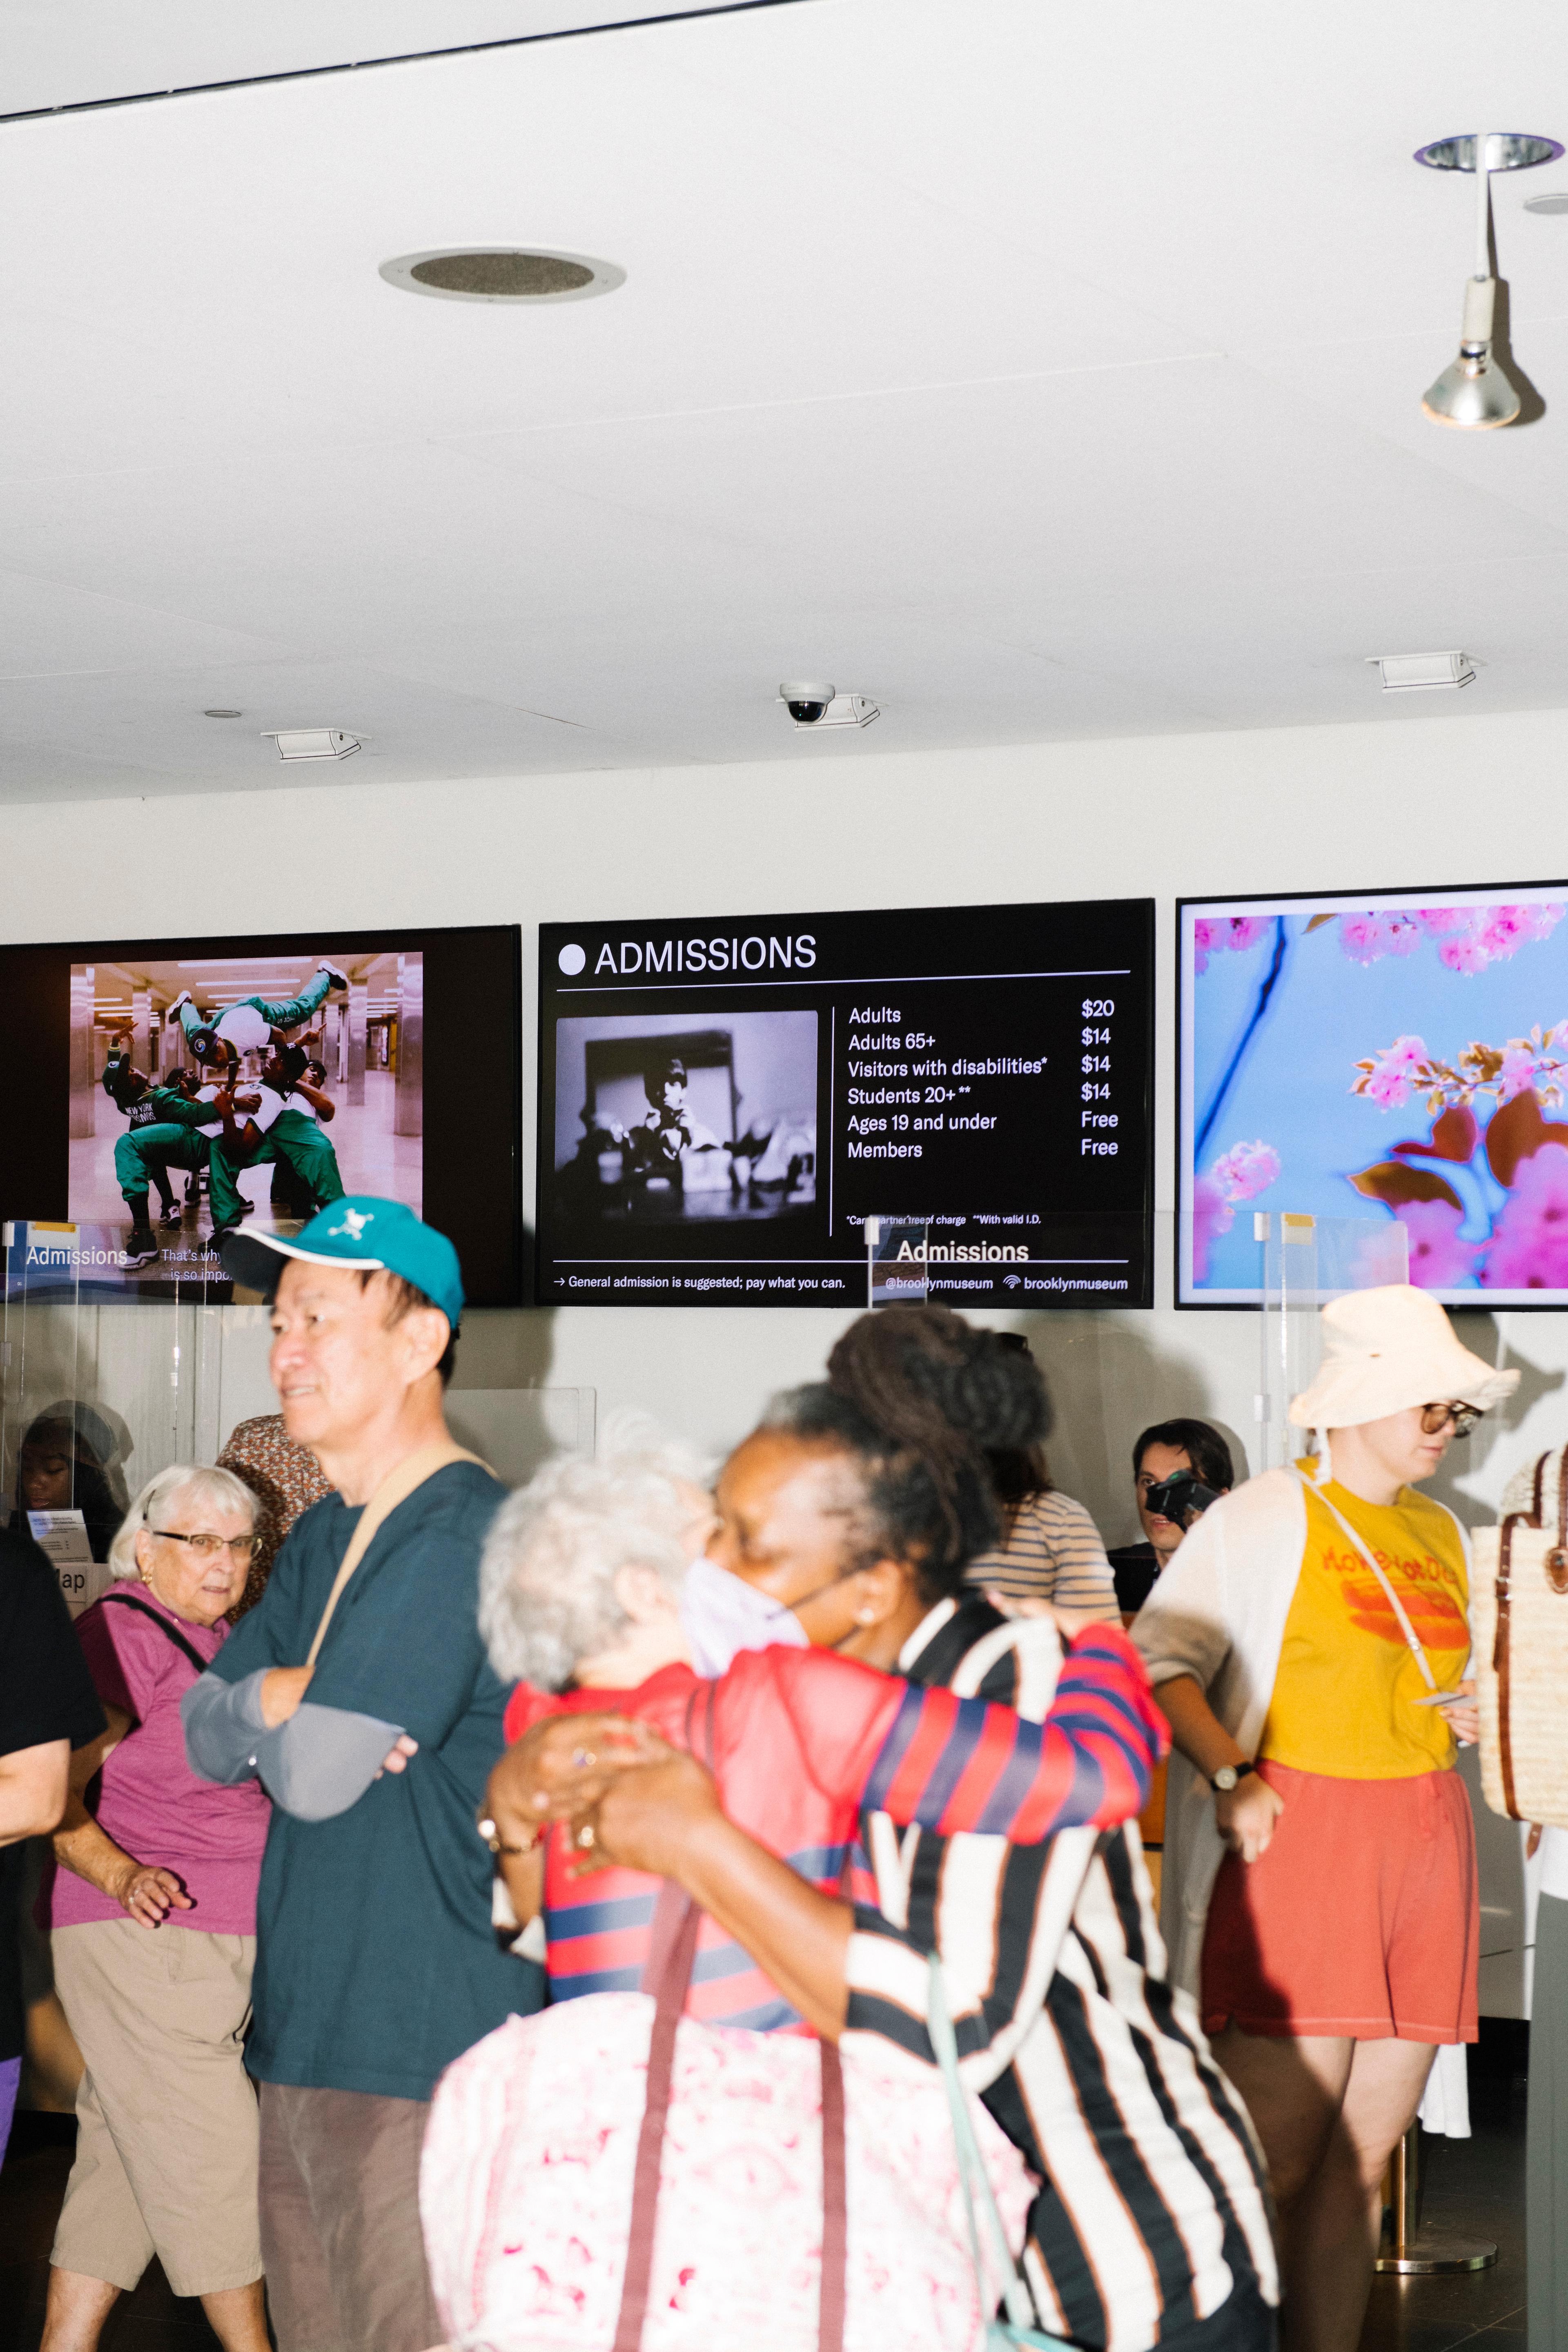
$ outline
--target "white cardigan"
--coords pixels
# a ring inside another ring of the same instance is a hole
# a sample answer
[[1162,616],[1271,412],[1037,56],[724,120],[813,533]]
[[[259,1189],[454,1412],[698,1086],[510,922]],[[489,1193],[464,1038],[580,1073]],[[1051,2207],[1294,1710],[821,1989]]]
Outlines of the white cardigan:
[[[1303,1560],[1306,1539],[1306,1491],[1298,1473],[1279,1467],[1247,1482],[1210,1507],[1184,1539],[1135,1620],[1131,1633],[1155,1685],[1185,1675],[1196,1679],[1215,1716],[1247,1753],[1256,1756],[1271,1698],[1287,1622]],[[1198,1996],[1204,1934],[1214,1883],[1225,1850],[1216,1827],[1211,1786],[1186,1759],[1173,1751],[1170,1760],[1162,1884],[1162,1922],[1173,1981]],[[1471,1560],[1468,1534],[1455,1517],[1468,1569]]]
[[[1133,1622],[1131,1634],[1155,1685],[1188,1675],[1197,1681],[1211,1708],[1244,1751],[1256,1755],[1270,1701],[1286,1624],[1307,1541],[1305,1495],[1298,1475],[1282,1467],[1252,1478],[1209,1507],[1184,1538]],[[1208,1782],[1179,1751],[1172,1751],[1167,1789],[1161,1910],[1173,1980],[1197,1997],[1209,1896],[1224,1853]]]

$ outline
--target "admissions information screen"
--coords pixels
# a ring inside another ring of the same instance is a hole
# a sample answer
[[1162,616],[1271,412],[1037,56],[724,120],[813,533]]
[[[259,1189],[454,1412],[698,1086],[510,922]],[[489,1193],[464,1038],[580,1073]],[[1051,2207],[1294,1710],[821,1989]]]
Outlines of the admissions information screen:
[[1152,1303],[1152,900],[1142,899],[542,926],[537,1297],[551,1304],[864,1305],[868,1217],[923,1221],[930,1295],[958,1307],[1142,1306]]

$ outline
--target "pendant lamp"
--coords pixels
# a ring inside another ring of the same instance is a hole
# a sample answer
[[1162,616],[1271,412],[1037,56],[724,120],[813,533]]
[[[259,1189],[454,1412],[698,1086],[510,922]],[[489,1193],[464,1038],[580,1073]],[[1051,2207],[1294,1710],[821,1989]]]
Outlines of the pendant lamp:
[[1417,151],[1415,160],[1433,169],[1473,171],[1476,176],[1475,254],[1473,275],[1466,282],[1458,357],[1430,385],[1422,401],[1423,412],[1431,421],[1461,430],[1489,430],[1512,424],[1521,413],[1521,396],[1494,352],[1494,326],[1498,282],[1491,267],[1489,176],[1493,171],[1526,168],[1559,158],[1564,152],[1560,142],[1531,134],[1479,132],[1435,142]]

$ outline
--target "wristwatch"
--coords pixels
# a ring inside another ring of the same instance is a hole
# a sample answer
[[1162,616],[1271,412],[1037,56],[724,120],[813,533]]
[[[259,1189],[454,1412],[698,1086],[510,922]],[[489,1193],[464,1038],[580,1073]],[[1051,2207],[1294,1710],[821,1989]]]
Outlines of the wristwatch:
[[1217,1769],[1211,1778],[1211,1786],[1217,1793],[1231,1793],[1244,1777],[1258,1770],[1256,1762],[1245,1760],[1238,1765],[1226,1764]]

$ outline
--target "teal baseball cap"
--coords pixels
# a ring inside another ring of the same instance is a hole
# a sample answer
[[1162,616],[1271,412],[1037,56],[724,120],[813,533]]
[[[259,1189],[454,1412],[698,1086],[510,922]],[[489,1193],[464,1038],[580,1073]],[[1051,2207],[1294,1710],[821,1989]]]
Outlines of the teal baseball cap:
[[274,1296],[285,1258],[360,1271],[384,1270],[400,1276],[419,1290],[444,1313],[456,1332],[465,1302],[458,1252],[448,1238],[426,1223],[404,1203],[370,1195],[348,1195],[327,1205],[290,1238],[272,1233],[231,1232],[221,1244],[222,1263],[233,1280],[270,1298]]

